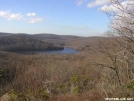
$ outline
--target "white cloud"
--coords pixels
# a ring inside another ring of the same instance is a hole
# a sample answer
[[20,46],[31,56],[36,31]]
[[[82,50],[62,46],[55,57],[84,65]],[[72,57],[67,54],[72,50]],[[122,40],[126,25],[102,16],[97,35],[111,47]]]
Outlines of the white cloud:
[[27,13],[27,17],[33,17],[29,19],[28,22],[29,23],[35,23],[43,21],[43,18],[37,17],[37,14],[35,13]]
[[[0,11],[0,17],[2,17],[6,19],[7,20],[24,20],[29,22],[27,23],[34,23],[43,21],[43,18],[37,17],[35,16],[38,14],[34,13],[28,13],[25,15],[20,14],[22,13],[12,13],[8,10],[4,11]],[[35,17],[33,18],[30,17]]]
[[43,21],[43,18],[32,18],[27,22],[30,23],[34,23]]
[[[121,3],[117,5],[117,3],[113,3],[105,5],[104,6],[100,8],[100,10],[108,13],[112,15],[110,17],[114,18],[113,19],[110,24],[110,27],[113,28],[121,30],[123,30],[123,33],[131,33],[129,32],[130,30],[126,30],[128,29],[132,29],[131,30],[132,31],[134,31],[133,27],[134,28],[133,22],[134,24],[134,14],[133,16],[134,12],[134,1],[132,0],[126,0],[121,2],[119,2]],[[126,29],[124,28],[128,28]]]
[[108,12],[114,12],[119,13],[117,12],[128,11],[126,12],[130,11],[134,11],[134,1],[128,0],[130,1],[125,1],[120,3],[120,6],[119,4],[115,4],[113,3],[110,5],[105,5],[100,8],[101,11]]
[[10,11],[0,11],[0,16],[8,20],[22,20],[23,19],[23,15],[21,13],[11,14]]
[[36,16],[36,13],[27,13],[28,18],[29,17],[34,16]]
[[88,1],[86,0],[77,0],[76,3],[76,5],[80,6],[80,5],[84,4],[82,3]]
[[121,1],[119,0],[94,0],[90,2],[89,2],[87,6],[89,8],[97,6],[103,5],[107,4],[111,2],[113,3],[117,1]]
[[[116,12],[119,12],[120,10],[118,8],[119,6],[116,4],[112,5],[105,5],[98,9],[104,12],[114,12],[112,11]],[[120,8],[120,9],[121,9],[122,8]]]
[[110,0],[94,0],[96,1],[92,1],[88,3],[87,7],[89,8],[97,6],[106,4],[110,2]]
[[85,26],[81,26],[80,25],[79,30],[83,30],[87,28]]
[[0,11],[0,16],[2,17],[6,17],[9,13],[9,11]]
[[89,29],[89,27],[85,26],[80,26],[74,27],[76,26],[65,25],[67,26],[63,26],[68,29],[75,30],[84,31]]
[[23,15],[20,14],[22,13],[17,13],[19,14],[10,14],[7,16],[7,20],[22,20],[23,19]]

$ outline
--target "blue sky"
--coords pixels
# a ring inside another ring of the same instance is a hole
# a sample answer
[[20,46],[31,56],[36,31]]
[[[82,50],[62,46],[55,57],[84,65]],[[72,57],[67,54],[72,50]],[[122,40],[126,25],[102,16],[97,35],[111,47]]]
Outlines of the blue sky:
[[0,32],[22,33],[34,34],[41,33],[49,33],[63,35],[67,35],[88,36],[94,36],[99,35],[104,32],[108,29],[109,19],[106,15],[105,13],[99,11],[98,9],[102,7],[106,2],[103,2],[107,0],[103,0],[100,2],[101,0],[0,0]]

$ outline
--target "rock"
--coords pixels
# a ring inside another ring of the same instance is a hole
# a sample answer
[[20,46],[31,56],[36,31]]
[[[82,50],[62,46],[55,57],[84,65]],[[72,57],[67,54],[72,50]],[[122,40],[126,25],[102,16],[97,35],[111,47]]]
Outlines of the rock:
[[12,101],[10,94],[7,93],[1,97],[0,100],[1,101]]

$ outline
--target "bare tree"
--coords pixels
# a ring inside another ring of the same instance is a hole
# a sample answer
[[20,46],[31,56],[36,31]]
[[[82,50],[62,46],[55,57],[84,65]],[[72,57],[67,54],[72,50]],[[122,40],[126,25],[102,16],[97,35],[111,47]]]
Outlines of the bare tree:
[[[97,64],[115,71],[116,76],[118,81],[121,87],[123,81],[123,83],[129,80],[131,80],[131,82],[134,78],[134,0],[111,0],[108,5],[102,8],[101,10],[105,12],[109,17],[111,21],[110,26],[110,41],[106,42],[100,42],[100,44],[99,46],[101,50],[99,51],[104,54],[111,60],[111,64],[101,63],[97,63]],[[108,33],[109,35],[109,32]]]
[[120,53],[122,53],[118,56],[121,57],[118,61],[123,62],[127,65],[126,68],[128,72],[129,78],[129,79],[133,79],[134,77],[131,77],[130,71],[131,72],[133,72],[134,66],[133,67],[134,63],[134,1],[132,0],[117,0],[113,2],[112,1],[111,11],[107,11],[107,15],[108,13],[113,19],[111,22],[110,28],[111,26],[113,33],[113,35],[114,33],[116,37],[118,36],[121,38],[118,38],[120,40],[117,40],[117,38],[116,39],[119,44],[121,50]]

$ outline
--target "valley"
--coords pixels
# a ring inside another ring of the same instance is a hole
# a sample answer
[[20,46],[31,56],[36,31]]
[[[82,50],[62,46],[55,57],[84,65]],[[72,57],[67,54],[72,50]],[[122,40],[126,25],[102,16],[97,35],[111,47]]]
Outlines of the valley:
[[[39,100],[44,101],[44,100],[49,101],[69,101],[75,101],[73,100],[80,101],[88,100],[95,101],[103,101],[106,94],[110,97],[117,96],[122,96],[126,94],[121,92],[126,89],[132,98],[134,93],[128,88],[133,83],[128,83],[126,78],[127,71],[123,71],[125,68],[125,64],[120,62],[116,66],[123,66],[119,70],[120,79],[117,78],[116,70],[114,66],[114,59],[116,58],[113,54],[119,51],[117,47],[119,47],[118,43],[114,41],[115,39],[121,42],[121,38],[103,37],[85,37],[69,36],[49,34],[37,34],[33,35],[23,34],[4,34],[0,36],[0,45],[4,47],[0,52],[0,96],[1,96],[7,93],[11,96],[17,96],[10,99],[14,100],[18,100],[17,101],[25,99],[32,101],[34,100],[37,101]],[[26,55],[14,53],[13,51],[24,49],[28,50],[30,49],[34,50],[32,52],[42,49],[45,51],[49,49],[62,49],[55,46],[62,47],[69,47],[78,50],[79,52],[72,54],[28,54]],[[15,48],[11,47],[15,45]],[[8,46],[10,48],[4,48]],[[5,49],[10,49],[10,50],[3,50]],[[122,81],[118,81],[122,78]],[[133,74],[131,72],[131,77]],[[124,88],[121,87],[124,86]],[[104,91],[105,88],[105,93]]]

